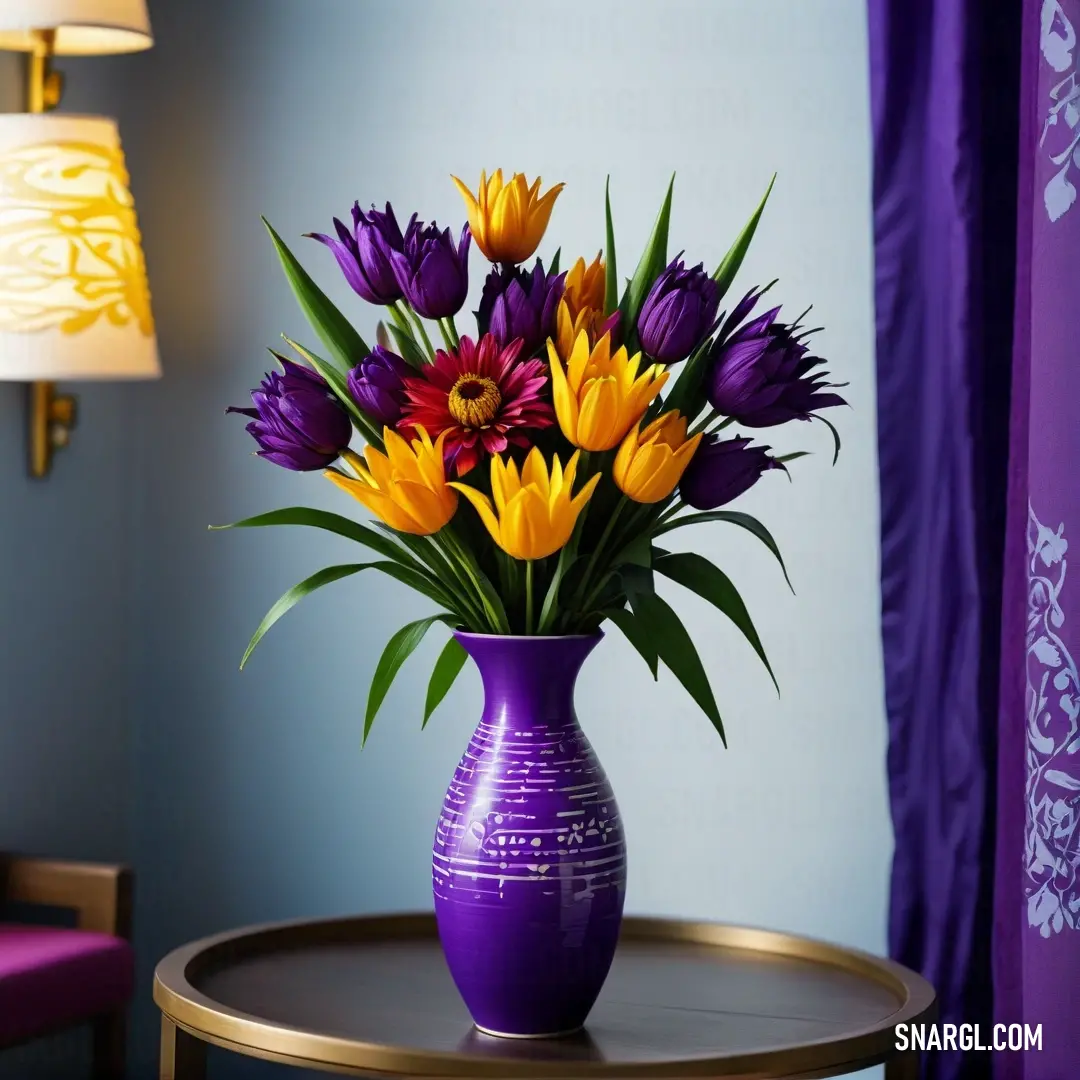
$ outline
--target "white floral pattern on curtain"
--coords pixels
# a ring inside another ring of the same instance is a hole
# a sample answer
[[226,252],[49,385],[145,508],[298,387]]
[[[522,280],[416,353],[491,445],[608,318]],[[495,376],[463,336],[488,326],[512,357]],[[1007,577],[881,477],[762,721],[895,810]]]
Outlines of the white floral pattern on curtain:
[[1043,195],[1045,208],[1051,221],[1057,221],[1072,208],[1078,195],[1071,170],[1080,176],[1080,72],[1078,68],[1077,33],[1060,0],[1043,0],[1040,33],[1040,50],[1044,61],[1056,74],[1065,76],[1049,87],[1049,102],[1042,129],[1040,144],[1058,170],[1045,185]]
[[1065,615],[1060,599],[1066,581],[1068,544],[1062,524],[1055,531],[1043,525],[1029,506],[1027,542],[1028,568],[1027,677],[1026,815],[1025,884],[1028,924],[1045,937],[1067,930],[1080,930],[1080,675],[1063,638]]

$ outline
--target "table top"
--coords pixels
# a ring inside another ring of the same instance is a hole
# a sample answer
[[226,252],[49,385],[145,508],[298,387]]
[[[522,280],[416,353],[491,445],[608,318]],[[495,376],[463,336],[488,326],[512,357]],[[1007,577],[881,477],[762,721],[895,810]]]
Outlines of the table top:
[[254,1056],[348,1074],[479,1077],[620,1077],[837,1075],[886,1060],[894,1054],[894,1024],[926,1022],[934,1012],[935,992],[924,979],[896,963],[852,950],[776,932],[716,924],[627,917],[609,978],[582,1034],[552,1040],[513,1040],[485,1036],[474,1029],[442,957],[433,914],[407,914],[282,924],[247,929],[199,941],[171,953],[157,966],[153,998],[167,1018],[199,1039]]

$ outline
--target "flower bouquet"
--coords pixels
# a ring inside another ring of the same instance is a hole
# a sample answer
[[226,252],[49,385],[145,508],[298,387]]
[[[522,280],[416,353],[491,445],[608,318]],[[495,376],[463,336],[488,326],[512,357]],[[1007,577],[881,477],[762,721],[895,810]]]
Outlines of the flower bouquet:
[[[423,720],[425,725],[471,654],[484,679],[485,709],[446,795],[434,837],[433,884],[439,932],[454,980],[480,1029],[506,1036],[548,1036],[580,1028],[605,979],[618,936],[625,884],[625,844],[615,796],[573,710],[573,686],[580,667],[610,621],[656,674],[662,661],[724,737],[722,720],[693,639],[655,585],[658,574],[702,596],[735,623],[768,669],[763,646],[732,580],[703,555],[662,548],[664,534],[713,521],[749,529],[784,566],[772,535],[754,517],[724,508],[771,470],[786,470],[786,459],[725,428],[762,429],[795,420],[821,419],[840,446],[835,428],[816,411],[844,403],[809,346],[813,331],[760,307],[767,288],[750,290],[724,314],[719,310],[755,233],[769,190],[714,273],[667,255],[673,181],[632,277],[620,288],[610,199],[607,194],[604,255],[560,269],[560,253],[531,266],[563,184],[541,193],[541,182],[495,172],[475,193],[455,178],[469,217],[458,238],[413,216],[402,231],[392,208],[352,211],[351,226],[335,219],[335,235],[313,234],[332,253],[354,292],[383,311],[373,349],[319,288],[273,229],[267,225],[288,280],[325,353],[285,338],[296,359],[274,353],[283,370],[268,374],[243,413],[262,457],[287,469],[318,471],[372,514],[372,525],[321,509],[289,508],[246,519],[232,527],[299,525],[327,530],[364,546],[374,557],[323,569],[283,594],[250,639],[244,663],[271,626],[311,591],[369,568],[387,574],[431,599],[435,612],[396,630],[375,666],[362,728],[365,742],[396,673],[432,627],[442,623],[452,631],[430,674]],[[471,334],[460,334],[456,321],[467,299],[472,243],[490,263]]]

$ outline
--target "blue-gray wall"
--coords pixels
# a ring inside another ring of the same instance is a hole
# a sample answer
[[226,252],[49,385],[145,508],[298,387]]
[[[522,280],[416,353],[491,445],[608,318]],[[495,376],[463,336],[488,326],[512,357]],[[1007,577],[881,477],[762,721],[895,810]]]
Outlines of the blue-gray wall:
[[[130,564],[135,546],[136,505],[130,494],[135,435],[131,422],[128,387],[79,387],[80,419],[76,450],[64,455],[50,481],[36,483],[26,477],[25,386],[0,382],[0,849],[113,861],[132,859],[132,713],[130,709],[132,621]],[[31,1080],[40,1069],[57,1078],[87,1061],[85,1037],[76,1036],[0,1056],[0,1076]],[[0,56],[0,108],[18,109],[22,102],[21,62],[10,56]]]
[[[130,855],[130,739],[128,691],[130,628],[130,561],[134,547],[135,505],[131,498],[131,464],[135,441],[125,388],[81,387],[78,445],[48,482],[32,482],[27,476],[25,416],[26,388],[0,381],[0,849],[67,851],[80,857],[118,859]],[[0,57],[0,103],[16,110],[22,98],[21,65],[11,56]]]
[[[159,384],[84,390],[84,426],[50,483],[38,489],[22,479],[16,390],[0,388],[4,629],[17,643],[0,665],[15,727],[0,763],[23,786],[1,826],[0,842],[130,852],[138,869],[139,1063],[150,1070],[157,1035],[147,989],[154,961],[190,937],[261,919],[427,906],[430,838],[443,789],[480,706],[477,679],[464,677],[426,733],[417,730],[431,641],[390,696],[366,753],[359,755],[360,715],[374,656],[393,629],[428,606],[390,581],[356,579],[307,601],[272,632],[242,676],[236,664],[257,618],[288,585],[348,552],[346,543],[300,533],[207,534],[205,525],[295,503],[356,510],[319,478],[289,475],[253,458],[240,423],[221,414],[256,382],[279,332],[310,339],[260,229],[265,212],[369,337],[375,320],[340,282],[328,254],[299,234],[326,227],[358,197],[459,224],[463,208],[447,177],[499,166],[567,181],[544,250],[592,254],[602,245],[602,179],[609,170],[623,266],[641,248],[671,168],[678,169],[673,242],[714,266],[775,168],[781,178],[739,288],[781,276],[777,294],[797,311],[811,302],[828,331],[821,341],[857,407],[841,416],[847,452],[832,471],[824,428],[776,434],[778,449],[814,449],[789,484],[770,476],[743,504],[774,527],[800,594],[791,598],[767,555],[744,536],[696,533],[694,546],[722,562],[745,592],[784,689],[780,703],[742,640],[694,598],[678,597],[706,657],[731,737],[728,753],[670,679],[655,687],[616,633],[584,673],[578,707],[619,792],[632,846],[631,909],[777,925],[882,951],[890,836],[884,792],[884,732],[878,628],[867,91],[862,0],[727,2],[386,3],[322,0],[151,0],[157,47],[138,57],[70,63],[70,108],[118,115],[144,232],[166,378]],[[45,584],[45,607],[27,614],[35,580]],[[641,783],[645,761],[667,765],[650,787]],[[33,831],[33,814],[55,816],[55,831]],[[29,745],[34,769],[9,762]]]

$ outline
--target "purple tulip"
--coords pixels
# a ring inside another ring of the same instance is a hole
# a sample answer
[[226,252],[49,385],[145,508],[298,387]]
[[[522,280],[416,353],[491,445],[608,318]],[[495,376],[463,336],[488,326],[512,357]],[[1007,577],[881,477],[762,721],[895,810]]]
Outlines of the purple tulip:
[[282,467],[296,471],[311,471],[328,467],[349,444],[352,432],[349,416],[321,376],[275,353],[285,371],[267,373],[259,389],[250,392],[254,408],[228,407],[226,413],[238,413],[252,418],[246,429],[260,447],[258,455]]
[[701,264],[686,270],[682,261],[677,256],[655,281],[642,307],[636,326],[643,350],[652,359],[664,364],[672,364],[685,360],[715,327],[714,323],[720,299],[717,283],[708,276]]
[[389,201],[383,214],[373,209],[366,215],[362,212],[357,201],[352,210],[353,228],[351,232],[339,219],[334,218],[338,239],[322,234],[306,234],[325,244],[334,254],[350,286],[365,300],[374,304],[387,305],[401,298],[402,291],[396,280],[391,263],[391,252],[402,250],[403,238]]
[[813,370],[826,362],[810,354],[806,340],[813,331],[802,331],[798,322],[790,326],[776,320],[781,308],[776,307],[733,332],[734,327],[749,313],[764,290],[748,293],[727,321],[712,349],[706,383],[707,397],[713,408],[749,427],[770,427],[795,419],[808,420],[817,409],[846,404],[845,399],[827,389],[837,385],[826,382],[827,372]]
[[482,332],[490,332],[503,348],[516,338],[523,339],[522,358],[530,356],[555,332],[558,304],[563,294],[565,274],[546,274],[538,258],[532,272],[511,266],[501,271],[493,270],[486,280],[477,316]]
[[754,485],[764,472],[773,469],[783,469],[784,465],[767,454],[769,447],[751,447],[750,439],[739,437],[721,440],[715,435],[709,435],[700,443],[681,479],[679,489],[683,501],[698,510],[710,510],[729,503]]
[[414,214],[406,229],[402,249],[391,253],[391,260],[397,282],[405,297],[418,314],[430,320],[455,315],[464,304],[468,290],[468,259],[471,237],[468,225],[464,226],[456,249],[449,229],[440,232],[434,221],[426,227]]
[[405,395],[403,380],[415,372],[404,359],[380,345],[376,348],[348,374],[348,387],[351,395],[363,412],[377,422],[379,426],[395,427],[400,418]]

